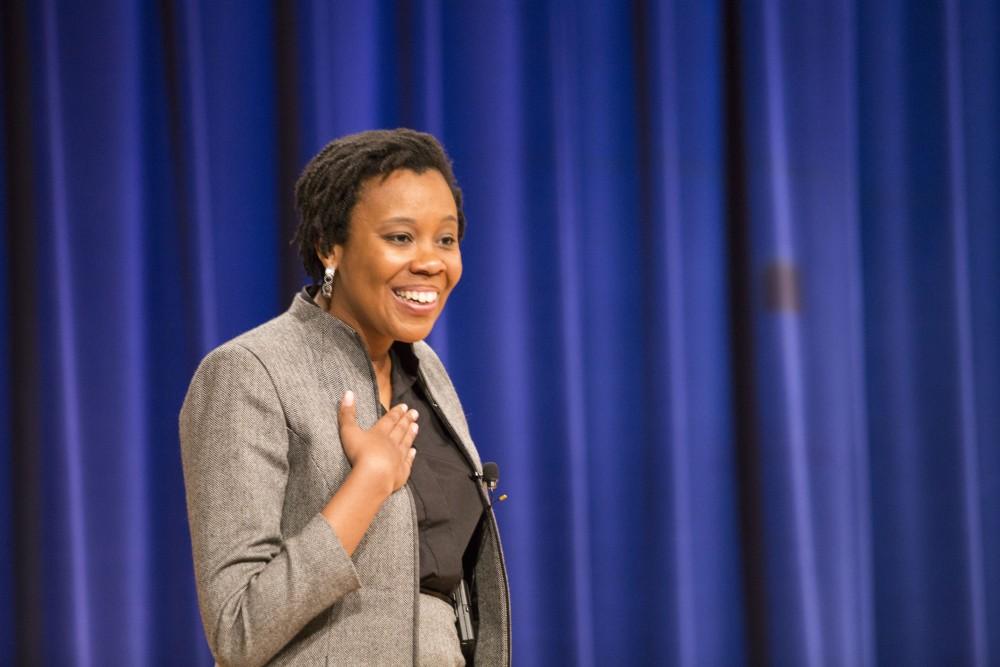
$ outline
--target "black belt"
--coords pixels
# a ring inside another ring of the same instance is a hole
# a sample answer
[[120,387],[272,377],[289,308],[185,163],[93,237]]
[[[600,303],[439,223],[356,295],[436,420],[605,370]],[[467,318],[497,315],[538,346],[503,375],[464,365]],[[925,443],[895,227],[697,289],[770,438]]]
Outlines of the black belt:
[[454,599],[452,595],[444,593],[434,589],[428,588],[421,586],[419,592],[422,594],[429,595],[437,598],[454,607]]

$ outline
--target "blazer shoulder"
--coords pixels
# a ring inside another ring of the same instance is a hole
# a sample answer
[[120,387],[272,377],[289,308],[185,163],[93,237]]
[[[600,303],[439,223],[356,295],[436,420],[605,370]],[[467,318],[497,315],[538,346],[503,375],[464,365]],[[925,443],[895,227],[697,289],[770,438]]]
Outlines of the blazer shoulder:
[[232,345],[238,345],[252,352],[259,357],[278,350],[286,350],[302,343],[305,334],[301,322],[286,312],[260,325],[237,336],[221,346]]
[[301,350],[301,333],[296,331],[296,322],[285,313],[229,340],[209,351],[200,362],[190,383],[187,399],[198,389],[224,387],[239,379],[259,378],[258,382],[266,378],[273,385],[275,372],[280,374],[289,363],[289,357],[295,357],[295,350]]
[[201,364],[210,363],[217,358],[234,360],[243,357],[253,357],[262,368],[270,375],[282,375],[286,373],[299,371],[303,365],[311,363],[309,357],[312,346],[308,337],[308,333],[299,321],[289,314],[285,313],[241,334],[222,344],[208,353]]

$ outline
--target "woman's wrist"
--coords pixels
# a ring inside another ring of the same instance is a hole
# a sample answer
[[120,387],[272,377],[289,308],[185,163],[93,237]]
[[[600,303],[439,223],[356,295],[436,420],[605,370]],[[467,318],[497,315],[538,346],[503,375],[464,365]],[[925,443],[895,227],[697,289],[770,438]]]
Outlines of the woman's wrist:
[[394,492],[392,472],[385,466],[380,466],[369,457],[360,459],[353,467],[349,475],[361,487],[370,493],[378,497],[379,503],[385,500]]
[[384,476],[371,469],[371,464],[358,462],[348,475],[344,482],[331,498],[321,512],[349,555],[352,554],[365,534],[371,522],[393,490],[391,482],[387,483]]

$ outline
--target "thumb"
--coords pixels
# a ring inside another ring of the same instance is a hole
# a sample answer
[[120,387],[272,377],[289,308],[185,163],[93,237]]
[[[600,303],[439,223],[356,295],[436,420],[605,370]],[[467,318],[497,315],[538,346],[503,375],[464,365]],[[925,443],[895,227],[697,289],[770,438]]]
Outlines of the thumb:
[[354,429],[358,428],[356,420],[355,405],[355,397],[353,392],[348,390],[344,395],[341,401],[339,411],[339,427],[342,432],[349,429]]

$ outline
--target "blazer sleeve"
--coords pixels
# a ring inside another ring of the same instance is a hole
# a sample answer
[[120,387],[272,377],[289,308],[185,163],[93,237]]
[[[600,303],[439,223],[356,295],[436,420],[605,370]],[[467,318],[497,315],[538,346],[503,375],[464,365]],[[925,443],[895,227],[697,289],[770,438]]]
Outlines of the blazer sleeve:
[[231,342],[213,351],[200,365],[191,384],[180,414],[180,440],[200,610],[211,651],[220,665],[261,665],[268,661],[311,620],[343,596],[361,585],[352,561],[326,520],[318,512],[296,535],[282,535],[281,521],[288,470],[286,421],[274,384],[260,360],[250,350]]

